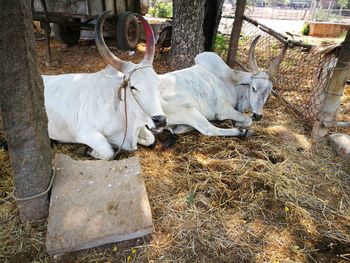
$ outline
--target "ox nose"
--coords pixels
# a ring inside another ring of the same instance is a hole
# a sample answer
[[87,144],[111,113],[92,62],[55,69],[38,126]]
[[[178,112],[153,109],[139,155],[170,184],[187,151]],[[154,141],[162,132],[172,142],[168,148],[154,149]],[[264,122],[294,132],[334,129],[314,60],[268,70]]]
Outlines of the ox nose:
[[259,114],[253,113],[252,118],[254,121],[260,121],[262,119],[263,115],[261,114]]
[[167,123],[166,120],[166,116],[162,115],[157,115],[159,116],[152,116],[152,120],[157,128],[164,127],[165,127]]

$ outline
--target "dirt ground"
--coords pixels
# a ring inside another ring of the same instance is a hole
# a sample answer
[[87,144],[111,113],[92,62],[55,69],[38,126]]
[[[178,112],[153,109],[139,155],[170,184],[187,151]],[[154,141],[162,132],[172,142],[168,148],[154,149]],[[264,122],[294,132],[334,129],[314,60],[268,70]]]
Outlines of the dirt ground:
[[[350,164],[334,155],[327,141],[315,143],[301,122],[282,104],[276,98],[270,97],[264,113],[264,120],[253,124],[252,128],[257,135],[248,139],[209,137],[194,132],[181,136],[173,148],[164,150],[161,145],[165,138],[161,136],[155,149],[139,148],[136,152],[123,154],[122,157],[137,155],[141,157],[143,173],[154,219],[155,232],[147,237],[61,256],[50,257],[45,252],[46,221],[20,225],[15,201],[3,199],[13,191],[13,182],[8,153],[0,150],[0,262],[214,262],[271,262],[276,263],[289,262],[349,262],[350,255]],[[92,40],[86,40],[71,48],[54,41],[52,48],[53,57],[59,64],[56,68],[45,67],[45,43],[37,40],[38,62],[42,74],[55,74],[79,72],[94,72],[102,69],[107,65],[101,58]],[[79,146],[60,144],[53,146],[53,151],[65,153],[80,159],[88,158],[79,154]],[[120,57],[126,60],[139,61],[143,56],[144,45],[140,44],[134,56],[111,48]],[[154,66],[158,73],[167,72],[166,55],[157,53]],[[348,88],[343,99],[344,112],[348,114],[350,106],[350,92]],[[350,135],[350,129],[337,130]],[[0,125],[0,138],[4,136]]]

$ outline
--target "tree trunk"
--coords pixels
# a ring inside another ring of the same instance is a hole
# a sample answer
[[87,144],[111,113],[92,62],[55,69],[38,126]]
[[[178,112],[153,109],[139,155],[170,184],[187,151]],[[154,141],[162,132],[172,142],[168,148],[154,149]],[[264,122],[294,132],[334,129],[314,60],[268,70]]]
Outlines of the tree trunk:
[[194,59],[196,55],[206,50],[207,51],[212,50],[218,26],[220,21],[222,8],[224,0],[195,0],[191,1],[179,0],[174,0],[173,5],[174,15],[171,47],[170,62],[174,69],[179,69],[188,67],[194,64]]
[[184,68],[193,65],[195,56],[204,50],[204,40],[205,40],[203,31],[204,11],[206,0],[195,0],[191,1],[181,0],[174,0],[173,5],[174,15],[171,48],[170,61],[172,68],[177,69]]
[[246,0],[237,0],[236,5],[236,7],[235,16],[231,33],[230,41],[227,60],[227,64],[231,67],[235,66],[234,65],[237,52],[240,35],[241,30],[243,21],[244,12],[246,4]]
[[[47,129],[47,118],[44,106],[44,96],[43,83],[37,67],[37,63],[30,5],[30,0],[3,0],[0,5],[0,30],[1,34],[0,45],[0,55],[1,59],[0,72],[1,93],[0,102],[1,113],[3,118],[5,134],[9,147],[9,153],[13,170],[17,197],[22,198],[33,196],[45,191],[49,184],[52,168],[52,159]],[[48,198],[47,194],[41,197],[27,201],[18,201],[20,215],[22,222],[44,218],[48,211]]]

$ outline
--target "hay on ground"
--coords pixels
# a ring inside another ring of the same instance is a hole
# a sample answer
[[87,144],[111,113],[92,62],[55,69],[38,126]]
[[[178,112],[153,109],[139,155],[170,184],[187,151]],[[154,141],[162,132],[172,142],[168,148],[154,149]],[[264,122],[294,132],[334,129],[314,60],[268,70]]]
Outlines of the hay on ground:
[[[264,121],[252,125],[257,136],[242,140],[236,138],[208,137],[194,132],[181,136],[173,148],[163,151],[160,144],[154,149],[141,148],[137,151],[122,156],[137,155],[141,157],[143,173],[154,219],[155,232],[148,237],[53,258],[45,254],[44,242],[45,236],[45,223],[20,224],[14,200],[4,200],[13,190],[13,182],[8,153],[0,150],[0,262],[24,262],[28,261],[43,262],[51,261],[80,262],[213,262],[286,262],[346,262],[350,257],[350,165],[333,154],[327,143],[316,144],[307,135],[302,125],[276,99],[271,98],[267,106]],[[79,153],[79,145],[54,145],[54,151],[68,154],[74,158],[84,158]],[[96,59],[91,67],[97,69],[103,64],[90,47],[81,46],[82,53]],[[70,52],[78,52],[74,47]],[[160,140],[165,140],[164,135]]]

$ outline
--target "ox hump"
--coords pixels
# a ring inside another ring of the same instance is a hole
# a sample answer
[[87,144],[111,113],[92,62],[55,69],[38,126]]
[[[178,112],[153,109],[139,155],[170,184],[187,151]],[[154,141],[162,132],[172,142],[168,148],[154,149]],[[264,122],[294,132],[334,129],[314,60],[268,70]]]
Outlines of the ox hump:
[[222,58],[215,53],[213,52],[205,52],[198,54],[195,59],[195,64],[203,67],[211,73],[213,74],[224,81],[230,81],[232,77],[232,71],[226,64],[222,59]]

